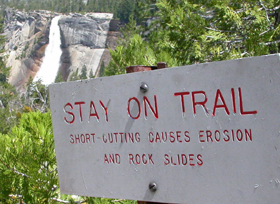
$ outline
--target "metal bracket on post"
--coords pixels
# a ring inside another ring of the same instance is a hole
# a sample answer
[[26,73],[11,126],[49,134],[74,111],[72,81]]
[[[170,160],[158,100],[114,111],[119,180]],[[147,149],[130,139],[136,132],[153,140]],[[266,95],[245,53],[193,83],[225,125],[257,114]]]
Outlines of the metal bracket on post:
[[[168,66],[166,62],[159,62],[158,61],[157,66],[148,66],[138,65],[130,66],[126,67],[126,73],[140,72],[143,71],[150,71],[160,69],[167,68]],[[157,184],[153,182],[148,185],[149,190],[154,193],[156,192],[157,188]],[[147,92],[149,88],[147,84],[143,82],[142,83],[140,87],[141,92],[145,93],[146,92]],[[138,204],[159,204],[161,203],[155,202],[138,201],[137,200]]]

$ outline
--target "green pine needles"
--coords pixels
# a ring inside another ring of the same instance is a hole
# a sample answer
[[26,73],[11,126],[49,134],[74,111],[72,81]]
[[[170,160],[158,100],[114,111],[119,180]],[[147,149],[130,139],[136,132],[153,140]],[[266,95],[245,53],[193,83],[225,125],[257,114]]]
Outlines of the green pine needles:
[[145,0],[145,4],[138,4],[137,12],[135,18],[139,24],[137,25],[130,20],[130,24],[124,32],[124,40],[121,40],[119,46],[113,51],[111,51],[112,61],[105,71],[108,75],[124,73],[124,67],[134,65],[156,65],[156,62],[164,61],[168,63],[169,67],[214,61],[226,60],[247,57],[265,55],[279,52],[280,32],[280,13],[279,0],[274,1],[270,0],[217,0],[213,1],[203,0]]
[[57,168],[54,145],[54,137],[52,129],[51,112],[42,113],[39,111],[22,114],[18,124],[12,128],[10,132],[6,134],[0,134],[0,203],[5,203],[9,204],[18,203],[45,204],[54,203],[80,203],[89,204],[100,203],[107,204],[112,203],[135,204],[136,201],[118,200],[67,195],[60,194],[59,188]]
[[10,133],[0,135],[0,173],[5,176],[0,176],[0,201],[3,203],[15,203],[21,201],[25,203],[51,203],[51,198],[56,197],[58,193],[57,191],[58,183],[54,145],[51,117],[50,112],[44,113],[38,111],[22,114],[18,125],[13,128]]

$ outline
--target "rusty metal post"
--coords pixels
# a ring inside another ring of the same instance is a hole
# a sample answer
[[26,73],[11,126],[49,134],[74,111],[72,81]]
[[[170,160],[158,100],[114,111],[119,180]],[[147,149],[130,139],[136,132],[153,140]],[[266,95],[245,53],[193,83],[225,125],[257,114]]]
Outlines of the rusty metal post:
[[159,62],[158,61],[157,66],[151,66],[135,65],[126,67],[126,73],[140,72],[143,71],[149,71],[158,69],[167,68],[168,66],[166,62]]
[[157,69],[168,68],[168,66],[166,62],[158,62],[157,65]]
[[[148,66],[138,65],[130,66],[126,67],[126,73],[140,72],[143,71],[150,71],[158,69],[167,68],[168,66],[166,62],[159,62],[158,61],[157,66]],[[138,204],[162,204],[158,202],[150,202],[142,201],[138,201],[137,200]],[[169,204],[168,202],[167,204]]]
[[143,71],[150,71],[153,69],[151,68],[153,67],[149,66],[135,65],[134,66],[130,66],[126,67],[126,73],[140,72]]

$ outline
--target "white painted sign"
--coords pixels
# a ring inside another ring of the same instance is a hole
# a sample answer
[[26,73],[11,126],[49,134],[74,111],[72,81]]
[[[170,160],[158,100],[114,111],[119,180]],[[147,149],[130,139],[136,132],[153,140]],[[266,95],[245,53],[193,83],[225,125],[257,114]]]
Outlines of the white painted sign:
[[[50,85],[51,106],[61,192],[66,194],[163,202],[180,203],[278,203],[280,199],[280,68],[279,54],[252,58],[202,64],[115,76],[82,81]],[[143,82],[148,86],[148,92],[141,92],[140,87]]]

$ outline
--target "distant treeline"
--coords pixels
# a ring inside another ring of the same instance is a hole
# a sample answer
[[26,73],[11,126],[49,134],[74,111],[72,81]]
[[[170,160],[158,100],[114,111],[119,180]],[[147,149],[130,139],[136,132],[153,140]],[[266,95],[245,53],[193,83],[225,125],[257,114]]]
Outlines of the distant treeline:
[[134,11],[136,7],[136,0],[0,0],[0,4],[2,7],[2,9],[8,6],[14,8],[21,10],[29,11],[34,10],[47,10],[55,12],[64,13],[74,13],[97,12],[114,13],[114,18],[119,19],[124,22],[128,22],[130,16]]

